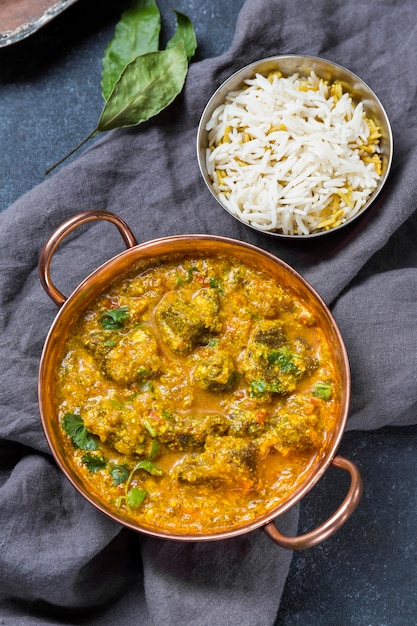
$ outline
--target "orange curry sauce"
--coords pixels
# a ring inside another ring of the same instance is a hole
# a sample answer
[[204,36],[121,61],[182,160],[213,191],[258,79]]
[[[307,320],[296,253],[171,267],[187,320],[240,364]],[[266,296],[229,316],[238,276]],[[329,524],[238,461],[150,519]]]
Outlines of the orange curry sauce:
[[279,505],[305,478],[314,462],[319,459],[337,418],[338,408],[335,371],[328,343],[313,313],[268,275],[233,259],[196,257],[146,266],[139,266],[113,284],[78,319],[65,346],[57,376],[57,402],[65,452],[90,491],[105,502],[108,509],[147,528],[182,534],[214,533],[245,525]]

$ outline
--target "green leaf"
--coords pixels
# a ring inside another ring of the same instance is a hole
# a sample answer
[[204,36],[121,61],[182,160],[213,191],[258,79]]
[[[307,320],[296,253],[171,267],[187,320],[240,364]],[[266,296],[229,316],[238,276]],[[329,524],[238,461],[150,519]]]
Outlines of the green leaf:
[[175,46],[166,50],[148,53],[139,57],[127,65],[117,81],[111,94],[103,109],[97,127],[97,131],[106,131],[117,128],[137,125],[156,115],[170,104],[182,90],[188,70],[188,62],[183,42],[179,41]]
[[110,474],[113,480],[113,485],[117,486],[118,485],[128,480],[129,476],[129,471],[127,467],[122,465],[111,464],[110,469]]
[[291,373],[295,375],[299,375],[300,371],[294,361],[298,355],[291,353],[288,349],[284,348],[280,348],[276,350],[272,350],[268,352],[268,362],[271,366],[271,364],[277,365],[283,373]]
[[137,508],[140,506],[147,495],[148,491],[140,489],[136,487],[132,487],[128,492],[125,499],[127,505],[132,508]]
[[132,476],[135,471],[142,469],[155,476],[162,476],[164,472],[153,463],[149,460],[145,459],[145,460],[138,462],[133,469],[131,473]]
[[82,456],[81,459],[84,465],[86,465],[89,472],[95,472],[106,467],[106,461],[104,457],[93,454],[90,452],[88,452]]
[[218,279],[214,277],[210,277],[209,280],[210,287],[214,289],[217,289],[220,294],[224,294],[224,290],[222,288],[220,283]]
[[324,383],[317,383],[314,388],[312,392],[314,396],[318,397],[326,401],[330,400],[332,396],[333,392],[332,385]]
[[124,326],[124,322],[129,318],[128,307],[124,306],[119,308],[107,310],[102,313],[99,320],[102,326],[105,330],[116,330],[120,329]]
[[107,100],[125,66],[140,55],[158,50],[161,25],[161,19],[159,10],[154,0],[135,0],[130,8],[121,14],[121,18],[116,26],[114,37],[109,43],[105,51],[102,62],[102,75],[101,82],[103,99]]
[[194,54],[197,44],[195,33],[190,20],[186,15],[176,11],[177,27],[175,34],[169,41],[165,51],[158,51],[161,22],[159,10],[154,0],[133,0],[133,6],[123,13],[119,22],[116,26],[114,37],[105,50],[102,62],[102,92],[105,103],[96,128],[63,157],[46,169],[45,174],[50,173],[100,132],[108,131],[113,129],[138,125],[156,115],[170,104],[182,90],[188,69],[188,61]]
[[184,46],[187,57],[189,61],[193,56],[197,47],[197,41],[195,32],[191,21],[188,16],[178,11],[174,10],[177,21],[177,28],[175,34],[168,42],[166,47],[169,48],[175,46],[179,41],[183,41]]
[[198,272],[198,268],[193,266],[187,269],[187,274],[185,278],[184,278],[178,273],[176,273],[176,281],[175,286],[178,287],[182,286],[186,283],[190,283],[192,281],[194,272]]
[[149,460],[153,459],[158,453],[160,448],[159,442],[155,439],[154,439],[152,443],[152,446],[151,451],[148,457]]
[[265,394],[270,392],[275,393],[282,393],[283,391],[282,386],[279,380],[276,380],[270,383],[263,380],[256,380],[250,382],[250,397],[261,398]]
[[80,415],[76,415],[68,412],[64,416],[62,420],[63,429],[70,437],[76,447],[85,450],[98,450],[98,445],[93,435],[89,433],[87,429],[85,428],[83,420]]
[[148,420],[144,420],[143,423],[146,429],[152,437],[156,437],[157,436],[157,432],[154,428],[149,422]]
[[266,382],[262,380],[257,380],[259,381],[251,381],[250,384],[250,397],[261,397],[268,391],[268,387]]

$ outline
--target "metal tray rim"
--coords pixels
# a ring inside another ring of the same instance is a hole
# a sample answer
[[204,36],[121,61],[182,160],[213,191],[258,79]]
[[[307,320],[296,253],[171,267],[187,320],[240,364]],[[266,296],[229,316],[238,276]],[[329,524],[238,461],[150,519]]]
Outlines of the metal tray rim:
[[0,47],[5,47],[15,43],[29,36],[34,33],[57,16],[72,4],[78,0],[51,0],[48,2],[42,2],[40,7],[41,11],[35,18],[34,16],[33,2],[27,4],[27,10],[23,10],[20,20],[18,24],[14,24],[11,28],[7,29],[7,15],[9,7],[14,4],[14,0],[10,0],[10,2],[2,2],[0,8],[0,21],[5,29],[0,34]]

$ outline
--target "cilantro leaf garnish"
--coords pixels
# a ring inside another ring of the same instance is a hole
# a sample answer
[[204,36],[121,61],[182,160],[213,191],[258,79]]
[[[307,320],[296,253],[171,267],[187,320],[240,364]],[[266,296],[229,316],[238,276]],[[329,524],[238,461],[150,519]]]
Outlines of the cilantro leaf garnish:
[[144,420],[143,423],[146,429],[149,433],[151,437],[155,438],[157,436],[157,432],[153,426],[152,426],[148,420]]
[[158,441],[155,438],[152,442],[152,446],[151,451],[149,454],[148,459],[151,460],[158,454],[160,446]]
[[102,326],[106,330],[118,330],[123,328],[125,321],[129,318],[128,307],[124,306],[116,309],[110,309],[102,312],[99,320]]
[[187,269],[187,277],[184,281],[188,283],[191,282],[193,278],[193,274],[194,272],[198,272],[198,268],[194,266],[192,266]]
[[186,283],[190,283],[192,281],[194,272],[198,272],[198,268],[194,266],[192,266],[186,269],[187,274],[185,278],[183,278],[178,272],[176,275],[176,282],[175,287],[179,287]]
[[64,430],[69,436],[75,446],[83,450],[98,450],[98,445],[94,436],[88,431],[84,425],[84,422],[80,415],[78,415],[67,412],[62,419],[62,425]]
[[131,508],[137,508],[140,506],[147,495],[148,491],[140,489],[136,487],[132,487],[127,493],[125,501],[127,505]]
[[143,470],[154,476],[161,476],[165,473],[150,460],[158,453],[159,447],[158,441],[154,440],[153,442],[151,451],[148,457],[138,462],[130,472],[126,480],[126,485],[125,494],[117,498],[116,504],[120,508],[124,502],[129,508],[138,508],[142,503],[148,493],[147,491],[134,486],[129,488],[136,471]]
[[250,396],[253,397],[261,397],[264,393],[268,391],[268,387],[266,382],[262,380],[256,380],[250,382]]
[[291,373],[297,375],[301,372],[294,361],[298,356],[285,348],[280,348],[276,350],[271,350],[268,354],[268,363],[271,365],[277,365],[283,373]]
[[134,467],[131,473],[131,475],[136,471],[142,469],[154,476],[162,476],[164,472],[153,463],[150,460],[146,459],[137,463]]
[[224,291],[218,279],[214,277],[210,277],[209,280],[210,287],[214,289],[217,289],[220,294],[223,294],[224,292]]
[[89,472],[95,472],[106,467],[107,464],[105,459],[101,456],[88,452],[82,456],[81,459],[83,463],[87,468]]
[[282,385],[278,379],[269,383],[264,380],[256,380],[250,382],[250,397],[257,398],[261,398],[264,394],[270,392],[279,394],[284,392]]
[[333,389],[331,384],[323,383],[317,383],[314,388],[312,392],[314,396],[322,399],[326,401],[330,400],[331,398],[333,393]]
[[111,464],[110,467],[110,474],[113,480],[113,485],[117,486],[117,485],[121,484],[126,481],[129,477],[129,471],[127,467],[123,465]]

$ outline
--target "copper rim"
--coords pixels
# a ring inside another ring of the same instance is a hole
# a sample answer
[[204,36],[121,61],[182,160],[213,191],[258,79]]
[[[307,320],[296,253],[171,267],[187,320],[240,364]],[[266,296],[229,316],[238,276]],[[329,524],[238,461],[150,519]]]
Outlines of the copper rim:
[[[338,327],[326,304],[310,284],[297,272],[283,261],[273,255],[250,244],[224,237],[198,234],[181,235],[154,240],[138,245],[133,235],[124,222],[112,214],[95,211],[81,214],[64,223],[48,240],[40,257],[39,270],[42,284],[55,303],[61,307],[47,335],[40,362],[38,385],[38,394],[41,420],[47,440],[57,464],[76,489],[92,504],[109,517],[129,528],[156,537],[186,541],[211,541],[237,536],[261,527],[268,531],[269,523],[294,506],[319,480],[332,463],[349,471],[348,467],[337,461],[336,453],[345,429],[349,408],[351,383],[348,356]],[[312,472],[289,497],[268,513],[245,525],[211,534],[180,534],[146,527],[108,509],[88,488],[73,471],[65,456],[60,440],[60,434],[54,399],[54,376],[61,348],[71,330],[72,321],[77,318],[80,311],[116,278],[124,273],[138,260],[149,260],[186,253],[202,251],[206,254],[229,254],[255,267],[261,266],[273,272],[283,286],[288,286],[306,301],[320,318],[322,325],[333,348],[340,379],[340,410],[337,424],[322,459],[315,464]],[[82,223],[100,219],[111,221],[118,227],[128,248],[102,265],[86,278],[67,299],[57,290],[50,279],[49,270],[50,261],[58,245],[69,232]],[[332,534],[356,508],[361,492],[361,480],[358,472],[351,470],[352,487],[343,504],[344,515],[336,514],[326,522],[327,534]],[[290,548],[308,547],[322,540],[324,532],[320,526],[304,546],[300,537],[295,545],[291,545],[291,540],[273,532],[267,532],[275,542]]]

